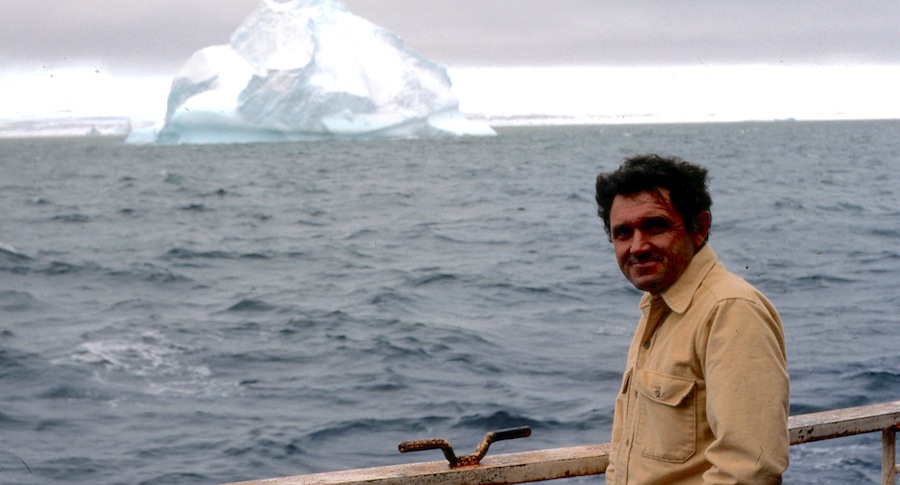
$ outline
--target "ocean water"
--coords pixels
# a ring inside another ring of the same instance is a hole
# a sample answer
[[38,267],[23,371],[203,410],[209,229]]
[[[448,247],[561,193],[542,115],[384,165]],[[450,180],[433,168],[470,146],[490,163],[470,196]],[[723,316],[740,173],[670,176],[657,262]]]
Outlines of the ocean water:
[[[709,166],[714,203],[711,242],[724,264],[766,292],[782,313],[787,339],[794,414],[900,399],[897,283],[900,278],[900,121],[859,121],[503,128],[498,137],[291,144],[166,147],[125,145],[117,138],[24,139],[0,141],[0,484],[205,484],[442,459],[439,451],[399,455],[396,444],[409,439],[447,437],[460,454],[470,453],[486,431],[527,424],[534,430],[531,438],[495,443],[491,454],[609,441],[614,398],[638,312],[639,296],[620,275],[592,202],[594,177],[634,153],[655,151]],[[877,483],[880,467],[880,434],[794,446],[786,484]],[[561,483],[602,483],[603,479],[585,478]]]

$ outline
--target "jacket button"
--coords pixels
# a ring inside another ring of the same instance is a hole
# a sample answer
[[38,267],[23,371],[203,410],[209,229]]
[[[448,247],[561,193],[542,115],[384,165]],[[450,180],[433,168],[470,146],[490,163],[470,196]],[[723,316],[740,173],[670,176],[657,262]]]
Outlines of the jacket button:
[[661,389],[658,387],[657,386],[654,390],[654,393],[656,397],[660,397],[661,393]]
[[643,345],[643,346],[645,349],[649,349],[651,345],[650,341],[645,341]]

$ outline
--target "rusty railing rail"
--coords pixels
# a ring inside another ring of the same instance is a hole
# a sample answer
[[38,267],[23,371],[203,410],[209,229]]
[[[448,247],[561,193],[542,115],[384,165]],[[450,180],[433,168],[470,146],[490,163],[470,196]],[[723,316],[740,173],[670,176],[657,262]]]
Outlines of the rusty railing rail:
[[[240,485],[451,485],[474,484],[513,484],[582,476],[603,474],[608,464],[609,443],[486,456],[478,465],[451,467],[446,461],[439,461],[361,469],[241,482]],[[788,419],[791,445],[881,431],[882,435],[882,485],[896,485],[898,470],[896,455],[896,434],[900,426],[900,401],[793,416]]]

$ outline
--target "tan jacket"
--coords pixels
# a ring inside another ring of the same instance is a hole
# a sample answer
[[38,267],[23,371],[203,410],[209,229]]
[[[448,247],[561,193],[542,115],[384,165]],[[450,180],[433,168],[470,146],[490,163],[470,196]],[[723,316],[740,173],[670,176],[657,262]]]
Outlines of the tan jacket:
[[641,303],[643,314],[629,352],[621,390],[616,402],[610,462],[606,475],[608,484],[666,484],[780,484],[782,474],[788,465],[789,437],[787,429],[789,388],[782,324],[776,310],[764,296],[744,280],[727,271],[708,244],[696,254],[685,272],[674,284],[659,295],[645,295]]

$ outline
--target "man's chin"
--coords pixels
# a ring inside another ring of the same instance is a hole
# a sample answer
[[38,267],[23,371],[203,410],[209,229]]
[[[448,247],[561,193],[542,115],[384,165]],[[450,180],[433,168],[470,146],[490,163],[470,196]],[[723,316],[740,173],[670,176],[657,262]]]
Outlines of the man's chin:
[[661,290],[661,281],[659,277],[655,275],[646,275],[644,276],[637,276],[629,278],[629,280],[635,288],[651,293],[656,293]]

